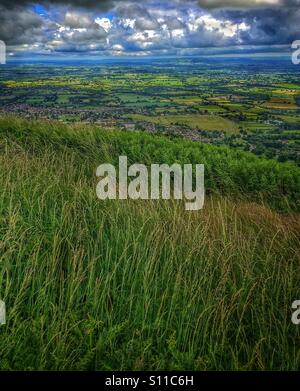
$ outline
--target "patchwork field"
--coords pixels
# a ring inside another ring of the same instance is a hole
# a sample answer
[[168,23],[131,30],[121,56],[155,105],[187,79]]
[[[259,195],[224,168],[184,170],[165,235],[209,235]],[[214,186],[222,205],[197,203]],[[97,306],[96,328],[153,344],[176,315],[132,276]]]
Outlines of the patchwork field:
[[144,59],[133,61],[112,62],[106,61],[78,65],[70,63],[36,64],[17,64],[4,68],[0,68],[0,109],[6,113],[12,113],[30,118],[43,118],[59,120],[65,122],[87,122],[105,126],[109,123],[119,128],[157,133],[236,148],[280,161],[293,161],[300,165],[299,135],[291,133],[288,141],[285,131],[300,128],[300,88],[297,69],[285,60],[247,59],[236,61],[228,59],[187,59]]

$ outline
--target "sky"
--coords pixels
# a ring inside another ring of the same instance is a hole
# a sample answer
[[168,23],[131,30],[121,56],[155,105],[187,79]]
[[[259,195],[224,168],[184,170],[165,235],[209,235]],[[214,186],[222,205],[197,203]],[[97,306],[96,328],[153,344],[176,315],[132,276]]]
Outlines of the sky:
[[150,56],[179,56],[242,53],[283,53],[289,50],[293,41],[300,40],[300,0],[154,0],[40,0],[36,2],[32,0],[0,0],[0,38],[6,45],[9,56],[14,57],[22,56],[95,57],[112,56],[116,57],[125,56],[139,57]]

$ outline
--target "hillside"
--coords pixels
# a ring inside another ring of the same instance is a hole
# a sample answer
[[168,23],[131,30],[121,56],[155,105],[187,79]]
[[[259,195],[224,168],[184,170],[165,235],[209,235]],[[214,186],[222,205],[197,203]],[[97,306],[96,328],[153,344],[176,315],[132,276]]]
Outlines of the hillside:
[[[166,369],[211,370],[295,370],[300,368],[299,329],[291,323],[291,304],[299,295],[300,168],[291,163],[280,163],[231,149],[141,133],[131,133],[80,125],[67,126],[57,122],[26,121],[7,116],[0,119],[0,297],[7,305],[7,325],[0,328],[0,369],[26,370],[95,370]],[[117,164],[119,155],[127,155],[131,163],[201,163],[205,165],[207,195],[204,210],[197,212],[186,212],[180,201],[99,201],[96,197],[96,169],[99,164],[109,162]]]

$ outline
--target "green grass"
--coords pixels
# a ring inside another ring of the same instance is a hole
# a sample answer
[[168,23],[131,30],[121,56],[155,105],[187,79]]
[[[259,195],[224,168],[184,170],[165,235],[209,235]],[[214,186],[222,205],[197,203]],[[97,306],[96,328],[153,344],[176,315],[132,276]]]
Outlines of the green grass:
[[278,120],[279,119],[289,124],[299,124],[300,122],[300,116],[294,115],[293,116],[289,115],[280,115],[282,116],[278,116]]
[[274,125],[256,122],[252,122],[244,121],[246,122],[242,122],[241,124],[247,131],[255,133],[260,133],[269,132],[275,129],[277,127]]
[[68,94],[59,94],[57,98],[57,104],[68,104],[69,102],[70,95]]
[[121,101],[125,106],[144,107],[160,106],[164,106],[168,104],[169,101],[167,99],[159,98],[148,96],[129,93],[120,93],[116,95]]
[[[264,174],[264,187],[270,189],[278,183],[269,174],[274,171],[281,182],[276,192],[284,185],[290,204],[296,196],[298,169],[292,165],[266,161],[251,155],[180,140],[169,140],[162,137],[102,130],[85,126],[70,127],[56,123],[20,121],[9,117],[0,120],[0,297],[7,305],[7,325],[0,327],[0,370],[138,370],[142,369],[235,370],[300,369],[299,329],[291,323],[291,303],[299,297],[299,215],[294,213],[280,214],[274,210],[281,195],[274,192],[275,201],[264,193],[261,204],[252,201],[258,198],[248,178],[258,176],[261,169]],[[98,201],[95,193],[97,165],[104,162],[116,162],[121,152],[136,162],[184,161],[211,162],[206,184],[212,195],[207,196],[204,210],[187,214],[182,203],[173,201]],[[250,192],[247,198],[240,193],[243,186]]]

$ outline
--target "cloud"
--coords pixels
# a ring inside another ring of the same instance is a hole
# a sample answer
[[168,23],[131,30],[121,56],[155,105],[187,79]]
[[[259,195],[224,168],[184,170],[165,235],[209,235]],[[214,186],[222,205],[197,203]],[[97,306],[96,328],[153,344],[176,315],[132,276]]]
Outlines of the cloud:
[[12,51],[26,51],[56,53],[93,53],[118,55],[127,54],[145,55],[159,53],[167,54],[194,53],[204,48],[224,48],[246,46],[265,48],[269,45],[288,45],[294,40],[299,38],[300,12],[299,8],[300,0],[184,0],[146,0],[142,2],[135,0],[56,0],[50,1],[42,0],[38,3],[47,4],[47,7],[33,8],[32,2],[18,0],[13,3],[7,0],[0,0],[0,39],[7,43]]
[[22,8],[7,9],[0,5],[0,40],[4,41],[8,45],[13,45],[27,43],[33,43],[39,41],[43,39],[42,28],[43,22],[41,18],[36,14],[30,10],[26,10]]
[[46,45],[45,45],[48,50],[55,52],[82,52],[97,51],[106,49],[107,43],[107,31],[98,23],[96,21],[90,14],[84,12],[74,11],[67,11],[62,22],[56,24],[56,28],[49,35],[49,39]]
[[[0,0],[0,4],[8,8],[14,8],[18,6],[26,6],[31,4],[36,3],[44,5],[64,5],[82,8],[100,9],[104,10],[108,10],[114,6],[114,0],[39,0],[35,2],[34,0],[14,0],[13,2],[10,0]],[[118,2],[122,2],[124,0],[117,0]]]
[[287,8],[275,9],[246,10],[232,11],[221,11],[216,14],[223,18],[227,18],[238,23],[244,23],[251,27],[246,31],[240,32],[240,39],[244,44],[253,45],[259,45],[266,44],[270,45],[283,44],[290,45],[294,40],[299,39],[300,9],[285,7]]
[[65,15],[64,21],[64,25],[71,28],[88,28],[94,24],[95,23],[91,17],[82,13],[71,11],[67,11]]
[[263,7],[270,7],[283,6],[284,4],[284,0],[198,0],[198,4],[202,7],[207,8],[242,8]]
[[[280,6],[284,7],[293,6],[300,6],[300,0],[172,0],[174,1],[166,0],[162,0],[158,1],[152,0],[151,3],[160,3],[162,7],[167,7],[172,6],[176,8],[176,6],[185,3],[189,4],[193,3],[198,5],[203,8],[209,9],[218,8],[244,8],[267,7],[275,7]],[[119,5],[131,3],[141,4],[139,0],[64,0],[39,0],[35,2],[34,0],[14,0],[13,2],[10,0],[0,0],[0,4],[8,8],[13,8],[17,6],[26,6],[35,3],[52,6],[63,5],[74,7],[78,7],[83,9],[108,10],[113,8]]]

